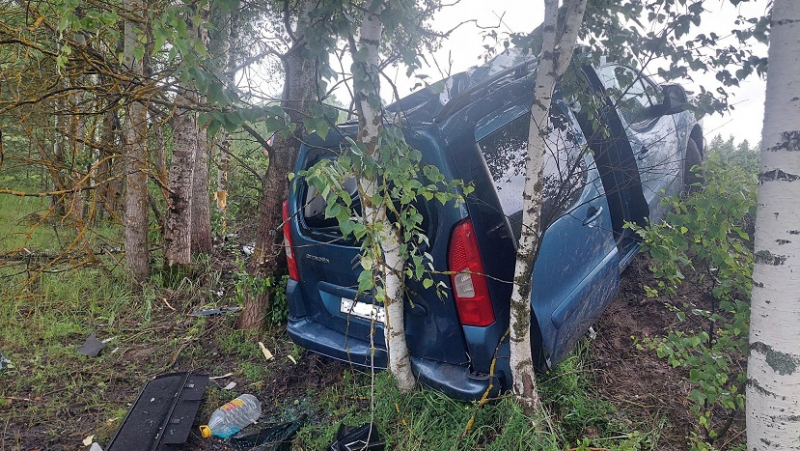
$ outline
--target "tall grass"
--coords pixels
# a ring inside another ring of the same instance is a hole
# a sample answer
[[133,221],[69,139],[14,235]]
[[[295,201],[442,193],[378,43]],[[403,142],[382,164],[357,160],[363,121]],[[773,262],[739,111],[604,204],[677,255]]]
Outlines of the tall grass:
[[[333,441],[339,424],[358,425],[370,422],[374,413],[374,421],[388,449],[405,450],[556,450],[594,446],[600,446],[615,450],[656,449],[659,430],[646,430],[644,424],[634,424],[619,418],[614,407],[599,398],[590,387],[584,368],[587,346],[582,346],[580,350],[557,367],[553,373],[540,377],[540,388],[549,419],[529,417],[523,414],[513,397],[506,396],[483,405],[456,401],[438,392],[420,388],[407,395],[399,394],[387,372],[376,374],[373,392],[369,373],[349,372],[343,383],[325,390],[319,398],[318,408],[327,416],[322,422],[308,426],[300,432],[297,444],[300,449],[323,449]],[[374,411],[369,408],[374,391]],[[468,428],[469,421],[474,414],[475,422]]]

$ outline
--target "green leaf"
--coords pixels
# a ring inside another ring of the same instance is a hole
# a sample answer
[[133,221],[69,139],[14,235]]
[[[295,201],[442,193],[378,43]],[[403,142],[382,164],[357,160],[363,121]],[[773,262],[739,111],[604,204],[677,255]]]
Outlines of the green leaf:
[[363,270],[359,275],[358,280],[358,291],[363,293],[372,290],[375,286],[372,272],[367,270]]
[[211,119],[209,122],[206,130],[209,137],[212,137],[216,135],[222,125],[220,121],[216,119]]

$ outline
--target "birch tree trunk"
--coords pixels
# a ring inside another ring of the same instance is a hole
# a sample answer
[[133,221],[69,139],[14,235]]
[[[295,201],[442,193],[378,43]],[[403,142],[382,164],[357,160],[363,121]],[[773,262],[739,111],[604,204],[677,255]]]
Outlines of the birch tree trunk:
[[773,5],[760,171],[760,182],[756,227],[750,335],[750,355],[748,364],[747,407],[747,441],[749,450],[800,450],[800,326],[800,219],[800,76],[800,3],[795,0],[776,0]]
[[[288,176],[296,161],[303,132],[302,120],[308,113],[309,103],[317,98],[315,62],[305,57],[306,43],[302,33],[311,25],[310,13],[314,8],[316,2],[304,1],[301,6],[294,35],[296,43],[283,59],[285,74],[285,80],[281,103],[296,128],[294,134],[288,136],[278,135],[273,145],[274,151],[270,154],[269,165],[262,179],[262,191],[255,249],[247,268],[249,274],[257,278],[272,277],[277,271],[283,250],[282,217],[282,202],[288,194]],[[249,293],[237,322],[237,328],[255,329],[263,326],[265,314],[269,307],[272,293]]]
[[94,222],[105,218],[109,202],[109,180],[111,176],[111,169],[112,161],[109,154],[113,148],[113,119],[112,112],[106,112],[103,117],[100,136],[98,159],[96,182],[97,186],[95,193],[95,215],[89,219]]
[[[209,152],[208,137],[205,128],[198,128],[195,121],[195,129],[197,136],[196,154],[194,160],[195,164],[193,174],[191,205],[192,224],[191,231],[191,254],[211,254],[212,248],[211,225],[210,221],[209,174],[208,156]],[[208,31],[203,25],[209,22],[209,13],[210,3],[205,3],[200,10],[200,23],[196,24],[196,33],[205,48],[208,48],[209,39]]]
[[[377,193],[378,179],[361,181],[366,196],[362,201],[364,219],[373,225],[380,225],[380,248],[376,249],[382,269],[386,322],[384,330],[389,360],[389,368],[401,393],[413,389],[415,382],[411,369],[409,353],[405,337],[404,316],[404,271],[405,261],[400,252],[401,235],[398,229],[388,221],[385,204],[373,205],[371,199]],[[355,98],[356,107],[359,113],[359,140],[366,146],[368,158],[376,158],[380,148],[380,135],[383,125],[380,100],[379,48],[383,32],[383,25],[380,19],[380,14],[386,6],[382,0],[373,0],[365,12],[360,31],[358,54],[367,55],[361,62],[356,56],[356,49],[352,49],[354,62],[353,66]]]
[[[125,254],[127,269],[137,282],[145,281],[150,275],[148,240],[149,223],[148,219],[147,152],[147,109],[134,95],[128,98],[124,122],[126,183],[125,194]],[[141,77],[144,72],[143,62],[134,58],[134,49],[138,46],[137,35],[134,30],[139,26],[133,21],[125,22],[123,62],[133,77]],[[142,0],[126,0],[125,5],[129,13],[141,17]]]
[[81,103],[83,99],[83,93],[79,91],[69,97],[67,101],[71,115],[69,118],[68,129],[68,136],[70,148],[70,160],[68,166],[70,175],[68,177],[68,189],[74,189],[75,191],[68,195],[68,199],[67,214],[79,231],[82,226],[84,210],[83,193],[81,183],[81,168],[77,167],[76,162],[83,161],[84,154],[86,150],[84,143],[85,137],[85,122],[86,118],[80,113]]
[[[49,168],[52,178],[53,185],[53,190],[56,191],[68,189],[65,173],[66,160],[65,155],[67,145],[65,141],[66,134],[64,125],[67,120],[63,113],[65,109],[63,99],[58,99],[55,103],[55,107],[62,113],[54,115],[54,127],[55,131],[54,136],[52,165]],[[51,206],[58,217],[61,218],[65,216],[67,211],[63,195],[55,195],[51,197]]]
[[[164,267],[177,275],[188,271],[191,261],[191,247],[192,213],[193,176],[195,171],[195,156],[198,148],[197,121],[194,112],[188,109],[181,108],[173,118],[173,150],[171,162],[168,174],[167,209],[164,230]],[[183,93],[183,103],[191,103],[186,99],[188,95]]]
[[519,402],[528,415],[540,409],[534,373],[530,334],[531,328],[531,284],[534,265],[540,246],[540,226],[541,207],[543,203],[542,178],[547,139],[550,130],[549,113],[554,87],[569,65],[586,5],[586,0],[568,0],[564,24],[558,33],[558,0],[545,0],[545,14],[543,27],[542,48],[535,79],[526,165],[526,175],[523,196],[523,224],[516,259],[513,290],[510,305],[510,362],[514,391]]
[[191,254],[209,254],[212,250],[212,243],[210,217],[209,178],[209,150],[207,134],[205,129],[194,128],[197,135],[196,155],[194,159],[193,184],[191,206],[192,223],[191,234]]
[[[227,220],[226,216],[227,212],[227,200],[229,187],[228,180],[230,161],[230,153],[232,142],[230,134],[222,127],[219,136],[219,156],[217,178],[217,187],[214,197],[218,211],[220,211],[222,216],[222,235],[226,233]],[[236,53],[233,49],[233,43],[237,42],[239,37],[238,22],[239,24],[239,15],[237,10],[230,13],[227,33],[222,33],[220,45],[221,49],[221,55],[227,55],[226,67],[224,71],[226,82],[234,86],[236,85]]]

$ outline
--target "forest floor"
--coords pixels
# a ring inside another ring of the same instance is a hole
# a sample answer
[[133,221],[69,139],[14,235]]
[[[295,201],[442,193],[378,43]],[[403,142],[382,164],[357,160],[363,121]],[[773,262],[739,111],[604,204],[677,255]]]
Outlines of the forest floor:
[[[263,403],[262,425],[290,421],[308,414],[307,422],[294,443],[294,449],[320,449],[329,444],[339,423],[358,424],[370,420],[370,373],[305,351],[292,344],[279,322],[258,334],[234,330],[235,313],[201,317],[189,316],[194,310],[228,304],[213,293],[233,290],[241,246],[231,246],[205,263],[207,269],[176,289],[147,288],[142,296],[134,296],[104,270],[85,268],[74,271],[41,273],[33,284],[23,289],[3,284],[0,311],[0,350],[14,366],[0,370],[0,450],[64,450],[89,449],[81,443],[90,436],[101,445],[107,444],[144,385],[155,375],[177,371],[192,371],[220,377],[210,383],[185,450],[232,449],[224,441],[200,439],[197,429],[216,407],[242,393],[254,393]],[[560,428],[555,449],[575,448],[577,440],[607,449],[688,450],[688,437],[697,431],[696,419],[689,411],[687,374],[671,367],[652,350],[640,344],[647,338],[658,338],[674,328],[688,327],[678,321],[669,304],[689,301],[702,294],[683,291],[671,298],[646,298],[642,283],[652,283],[646,256],[639,256],[624,274],[620,293],[596,325],[597,337],[583,342],[574,356],[549,375],[542,375],[543,391],[552,421]],[[480,408],[473,404],[455,402],[429,390],[417,389],[420,408],[445,406],[444,416],[452,415],[451,423],[417,425],[412,417],[420,412],[401,412],[399,398],[391,398],[389,411],[396,410],[410,435],[385,423],[388,417],[376,413],[376,422],[385,432],[392,449],[505,449],[491,440],[502,435],[503,419],[477,417],[492,433],[469,431],[467,419]],[[75,353],[90,333],[110,341],[96,358]],[[737,418],[720,450],[742,442],[743,419]],[[17,265],[0,265],[0,278],[14,279],[26,271]],[[483,415],[502,417],[503,400],[481,407]],[[453,428],[453,442],[436,441],[442,427]],[[563,401],[566,380],[574,381],[571,401]],[[270,349],[276,358],[266,362],[257,342]],[[389,387],[386,376],[377,375],[379,388]],[[223,388],[233,381],[237,385],[231,390]]]

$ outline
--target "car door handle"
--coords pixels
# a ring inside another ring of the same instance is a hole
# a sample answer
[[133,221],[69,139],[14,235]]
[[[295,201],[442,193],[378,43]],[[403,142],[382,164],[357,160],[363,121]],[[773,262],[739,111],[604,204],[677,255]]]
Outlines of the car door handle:
[[582,225],[589,226],[600,218],[604,207],[597,208],[591,205],[587,211],[587,216],[585,220],[583,220]]

